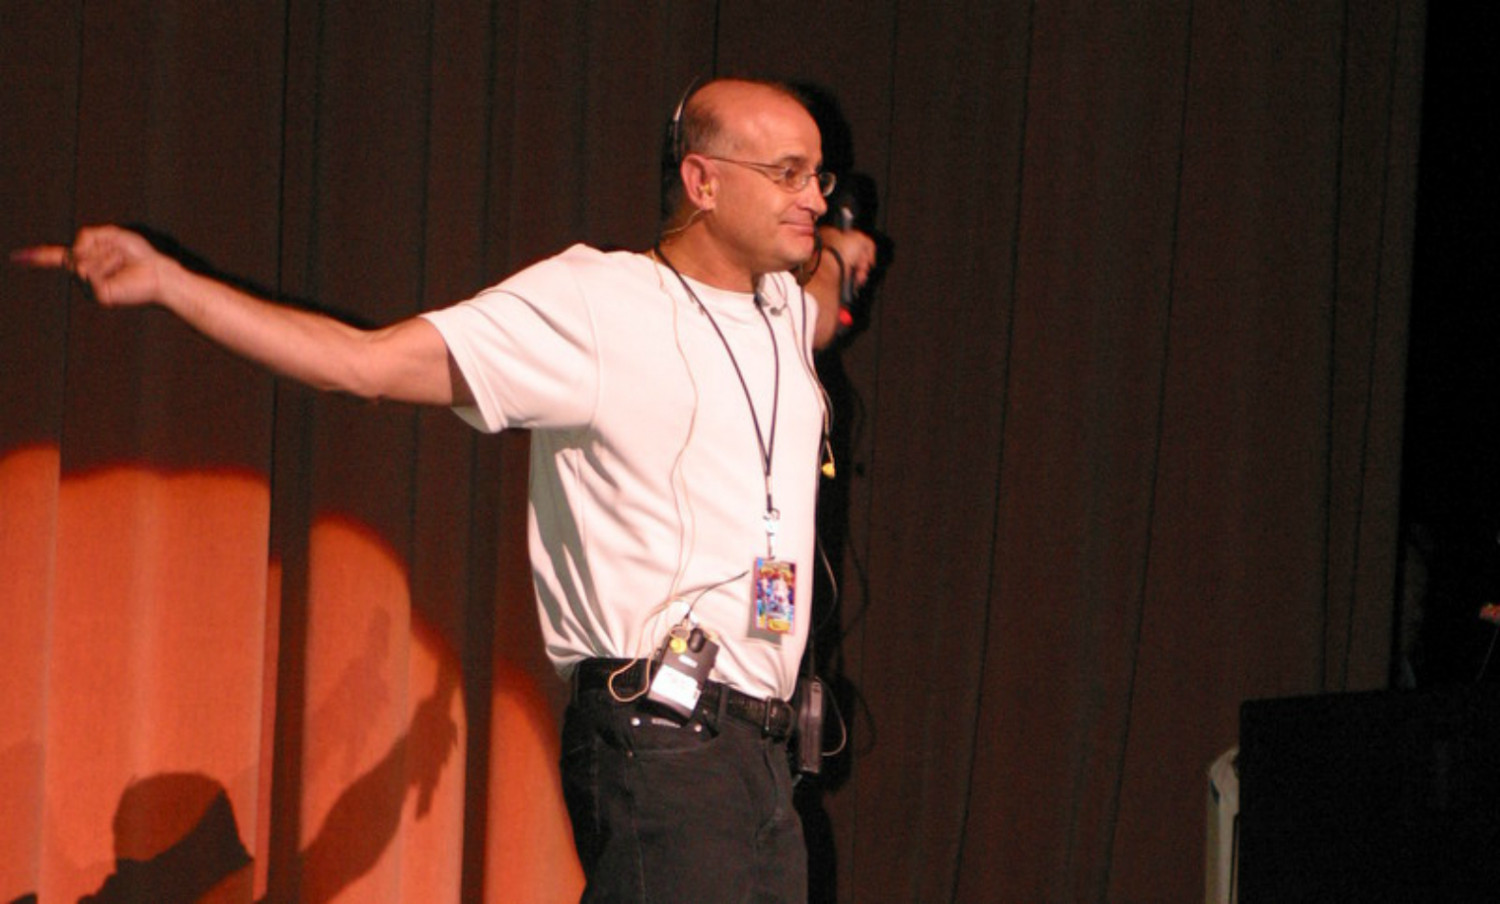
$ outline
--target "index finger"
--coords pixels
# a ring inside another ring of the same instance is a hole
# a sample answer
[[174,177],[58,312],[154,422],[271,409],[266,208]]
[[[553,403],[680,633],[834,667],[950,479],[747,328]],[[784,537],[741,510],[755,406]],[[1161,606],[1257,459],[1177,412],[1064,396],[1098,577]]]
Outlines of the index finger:
[[15,250],[10,253],[11,262],[21,266],[37,268],[71,269],[72,259],[71,251],[68,247],[60,245],[41,245]]

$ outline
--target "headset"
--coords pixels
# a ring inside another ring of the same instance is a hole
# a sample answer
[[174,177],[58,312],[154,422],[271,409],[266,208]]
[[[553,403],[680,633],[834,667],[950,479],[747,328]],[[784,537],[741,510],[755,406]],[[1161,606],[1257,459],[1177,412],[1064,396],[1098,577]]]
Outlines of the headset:
[[660,209],[661,223],[669,222],[675,212],[678,184],[681,179],[682,157],[687,156],[687,137],[682,130],[682,115],[699,84],[698,76],[693,76],[693,81],[687,82],[687,90],[683,91],[670,120],[666,127],[666,135],[661,136],[661,164]]
[[674,167],[680,165],[685,155],[685,141],[682,131],[682,120],[686,105],[698,86],[700,79],[695,76],[690,82],[682,94],[669,124],[668,146],[671,162]]
[[673,215],[680,176],[680,166],[687,153],[683,122],[686,105],[700,85],[700,79],[695,76],[684,91],[667,126],[666,133],[663,137],[660,165],[660,216],[663,223],[668,222]]

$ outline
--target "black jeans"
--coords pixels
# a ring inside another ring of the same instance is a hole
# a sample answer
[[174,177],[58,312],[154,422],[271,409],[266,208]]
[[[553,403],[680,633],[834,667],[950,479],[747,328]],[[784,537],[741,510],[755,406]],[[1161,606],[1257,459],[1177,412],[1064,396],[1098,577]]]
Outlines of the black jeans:
[[807,863],[801,823],[792,802],[792,781],[785,742],[765,737],[760,728],[732,718],[696,717],[683,726],[636,705],[617,703],[603,688],[577,692],[563,720],[561,781],[587,883],[582,902],[669,902],[673,904],[805,902],[807,894]]

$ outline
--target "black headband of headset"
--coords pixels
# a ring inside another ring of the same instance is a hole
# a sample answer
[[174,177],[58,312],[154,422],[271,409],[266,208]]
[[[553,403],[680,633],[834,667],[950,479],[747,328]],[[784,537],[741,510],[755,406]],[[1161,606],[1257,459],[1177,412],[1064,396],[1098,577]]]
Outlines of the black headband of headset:
[[682,120],[686,105],[700,82],[695,76],[684,91],[674,112],[670,126],[670,145],[673,166],[680,165],[686,151],[684,144],[685,140],[682,129]]

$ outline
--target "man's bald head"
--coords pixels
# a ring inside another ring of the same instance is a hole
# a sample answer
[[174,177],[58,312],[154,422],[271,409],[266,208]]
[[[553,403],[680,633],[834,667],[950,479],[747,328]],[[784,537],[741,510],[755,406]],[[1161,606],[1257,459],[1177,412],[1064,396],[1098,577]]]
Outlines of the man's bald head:
[[693,211],[684,209],[684,191],[680,173],[681,162],[689,153],[734,156],[750,131],[758,127],[755,120],[767,110],[790,111],[793,107],[799,115],[811,116],[802,97],[788,85],[774,81],[743,78],[721,78],[708,82],[689,91],[668,127],[663,156],[661,206],[661,216],[665,228],[681,223]]

